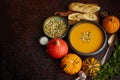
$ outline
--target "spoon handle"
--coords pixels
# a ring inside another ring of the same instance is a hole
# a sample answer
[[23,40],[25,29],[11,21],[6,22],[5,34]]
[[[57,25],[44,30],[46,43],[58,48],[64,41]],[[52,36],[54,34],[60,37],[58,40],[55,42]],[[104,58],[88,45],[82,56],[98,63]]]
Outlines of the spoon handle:
[[108,52],[109,52],[110,46],[107,48],[107,50],[101,61],[101,65],[103,65],[105,63]]

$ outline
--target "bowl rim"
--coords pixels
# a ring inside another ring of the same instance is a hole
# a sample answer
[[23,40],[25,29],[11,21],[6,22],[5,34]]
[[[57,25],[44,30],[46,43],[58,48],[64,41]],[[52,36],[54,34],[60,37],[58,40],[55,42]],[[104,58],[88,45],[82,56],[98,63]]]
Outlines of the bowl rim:
[[[104,50],[105,46],[106,48],[108,37],[107,39],[107,34],[103,27],[101,27],[103,26],[98,23],[97,22],[84,20],[85,21],[80,21],[74,25],[73,26],[70,30],[68,34],[68,42],[72,50],[76,52],[77,54],[85,56],[90,56],[95,55],[99,53],[103,50]],[[88,53],[84,53],[77,50],[73,47],[70,41],[70,34],[73,29],[78,25],[82,23],[89,23],[97,25],[98,28],[99,26],[99,30],[100,28],[103,33],[104,37],[104,41],[102,45],[99,49],[94,52]]]
[[[56,15],[52,15],[54,16],[51,16],[45,19],[43,23],[43,31],[46,36],[50,38],[61,38],[65,37],[69,30],[69,25],[67,19],[63,17]],[[63,21],[67,26],[67,30],[64,34],[59,37],[51,37],[45,33],[44,29],[45,25],[48,20],[53,19],[54,18],[58,18],[62,20],[63,20]]]

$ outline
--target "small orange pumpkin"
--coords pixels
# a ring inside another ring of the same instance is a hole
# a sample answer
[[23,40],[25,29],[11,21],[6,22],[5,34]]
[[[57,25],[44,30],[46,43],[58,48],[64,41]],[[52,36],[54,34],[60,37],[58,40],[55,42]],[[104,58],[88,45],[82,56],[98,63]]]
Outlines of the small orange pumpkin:
[[68,52],[68,47],[67,42],[60,38],[55,38],[51,39],[47,45],[47,51],[48,53],[52,58],[59,59],[66,55]]
[[105,28],[106,32],[111,34],[117,32],[119,28],[120,25],[119,20],[116,16],[108,16],[104,18],[102,22],[103,27]]
[[82,61],[80,57],[75,54],[71,53],[70,53],[64,57],[61,62],[61,66],[63,70],[66,74],[70,74],[71,75],[75,74],[81,69],[82,65]]

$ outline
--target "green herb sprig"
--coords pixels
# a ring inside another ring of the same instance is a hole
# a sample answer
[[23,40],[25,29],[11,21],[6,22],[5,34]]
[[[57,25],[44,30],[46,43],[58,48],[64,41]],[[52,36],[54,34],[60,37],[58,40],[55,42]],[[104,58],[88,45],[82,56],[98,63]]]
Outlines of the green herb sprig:
[[114,52],[112,56],[108,61],[109,62],[107,62],[101,67],[101,71],[99,73],[98,71],[98,76],[93,79],[96,80],[112,80],[112,77],[115,75],[120,75],[120,43],[118,46],[117,44]]

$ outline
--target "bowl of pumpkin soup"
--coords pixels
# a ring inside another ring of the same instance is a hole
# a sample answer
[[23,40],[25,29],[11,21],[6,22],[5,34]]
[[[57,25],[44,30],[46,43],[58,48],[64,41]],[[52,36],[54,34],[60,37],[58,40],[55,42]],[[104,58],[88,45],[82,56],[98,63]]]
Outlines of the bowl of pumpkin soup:
[[82,55],[86,56],[93,55],[100,53],[105,47],[107,43],[107,35],[105,31],[100,24],[96,23],[97,22],[87,21],[82,21],[73,26],[69,33],[68,38],[70,46],[73,50],[74,51],[79,54]]

